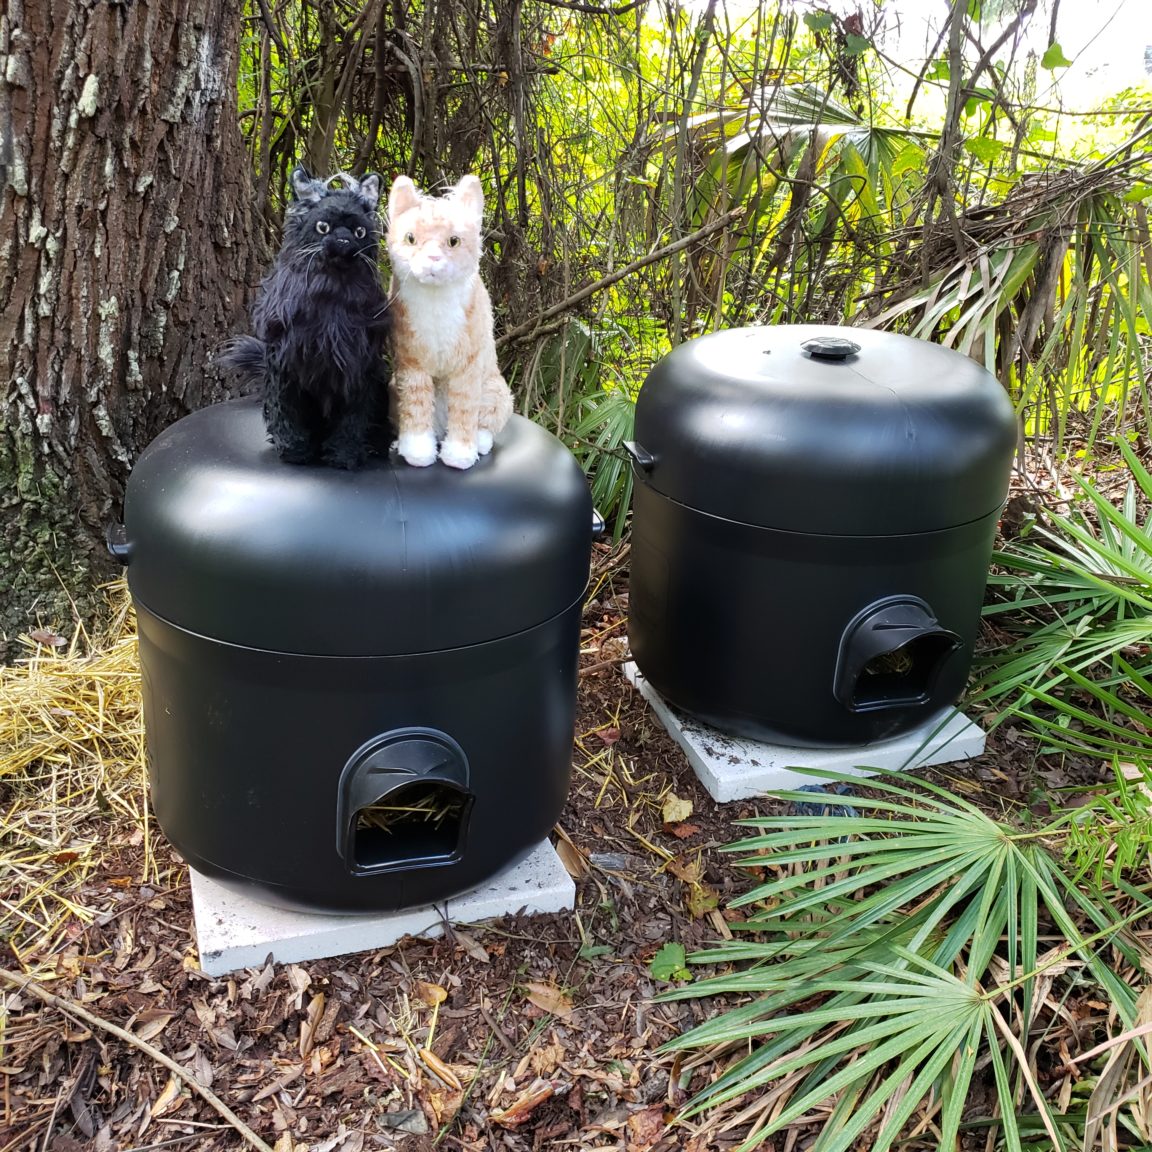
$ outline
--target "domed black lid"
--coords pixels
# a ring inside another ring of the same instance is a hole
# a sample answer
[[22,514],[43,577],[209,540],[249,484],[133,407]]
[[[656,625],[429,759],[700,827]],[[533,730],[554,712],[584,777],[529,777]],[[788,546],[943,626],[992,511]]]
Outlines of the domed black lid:
[[125,504],[129,581],[134,597],[151,612],[186,630],[220,641],[266,650],[332,656],[393,655],[438,651],[498,639],[545,622],[581,598],[586,584],[592,527],[591,501],[585,478],[574,458],[553,435],[516,416],[499,436],[492,453],[465,472],[437,464],[423,469],[381,460],[357,472],[284,464],[267,441],[258,402],[243,399],[200,410],[169,427],[143,452],[129,480]]
[[997,379],[965,355],[927,342],[892,333],[827,326],[805,325],[746,328],[719,332],[681,344],[652,368],[638,396],[635,426],[641,478],[654,489],[680,503],[734,521],[792,531],[838,535],[903,534],[944,529],[989,515],[1003,503],[1017,437],[1014,408]]

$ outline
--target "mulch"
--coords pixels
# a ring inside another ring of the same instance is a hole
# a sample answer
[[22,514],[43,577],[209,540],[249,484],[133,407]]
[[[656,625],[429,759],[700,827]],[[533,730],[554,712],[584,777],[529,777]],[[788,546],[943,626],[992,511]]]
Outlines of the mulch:
[[[5,955],[4,967],[34,972],[48,990],[168,1056],[228,1106],[264,1143],[280,1152],[354,1152],[376,1149],[536,1152],[540,1148],[618,1149],[622,1152],[700,1152],[737,1146],[747,1127],[677,1116],[687,1098],[715,1077],[731,1056],[720,1051],[687,1058],[661,1052],[659,1046],[718,1010],[717,1001],[654,1001],[670,984],[653,976],[650,963],[664,944],[679,941],[689,952],[728,935],[739,914],[726,905],[751,882],[719,849],[741,835],[735,821],[776,810],[771,799],[716,805],[699,784],[681,752],[618,670],[626,651],[627,591],[619,556],[606,553],[585,618],[578,726],[569,803],[553,838],[577,888],[575,911],[458,927],[435,939],[407,939],[382,950],[299,964],[272,964],[213,980],[198,970],[187,872],[163,843],[151,844],[156,865],[145,885],[139,831],[118,823],[75,900],[98,913],[91,923],[78,915],[49,956]],[[211,1152],[252,1147],[238,1128],[143,1048],[9,985],[0,990],[0,1152],[117,1152],[189,1148]],[[998,805],[1048,805],[1054,788],[1091,785],[1090,773],[1037,755],[1034,741],[1001,728],[981,759],[934,774],[955,788],[990,795]]]

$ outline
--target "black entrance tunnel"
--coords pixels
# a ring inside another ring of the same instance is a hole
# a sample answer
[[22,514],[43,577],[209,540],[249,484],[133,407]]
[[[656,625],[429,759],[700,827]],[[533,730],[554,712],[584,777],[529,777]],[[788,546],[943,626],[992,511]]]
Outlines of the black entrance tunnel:
[[467,837],[468,823],[474,797],[469,787],[469,763],[459,744],[446,734],[432,729],[406,728],[384,733],[361,746],[344,766],[339,783],[337,846],[347,868],[358,875],[455,863],[461,858]]
[[892,708],[913,708],[929,703],[940,671],[962,642],[955,633],[940,626],[927,603],[915,596],[893,596],[874,602],[855,617],[843,634],[838,655],[834,685],[835,698],[851,712],[860,713]]
[[450,784],[421,781],[402,786],[379,798],[376,803],[357,810],[352,835],[352,863],[358,870],[371,871],[439,862],[450,863],[460,858],[465,837],[467,817],[472,797]]

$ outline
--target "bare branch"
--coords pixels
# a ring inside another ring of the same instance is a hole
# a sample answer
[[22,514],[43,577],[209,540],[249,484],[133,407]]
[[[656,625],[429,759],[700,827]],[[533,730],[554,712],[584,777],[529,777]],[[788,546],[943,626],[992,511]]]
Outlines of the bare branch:
[[540,2],[552,7],[557,7],[590,15],[622,16],[646,4],[648,0],[632,0],[628,3],[616,7],[608,8],[579,2],[579,0],[540,0]]
[[66,1015],[112,1035],[138,1049],[163,1066],[205,1100],[219,1115],[223,1117],[250,1146],[260,1152],[274,1152],[271,1148],[209,1089],[198,1082],[192,1073],[155,1047],[123,1028],[97,1015],[81,1005],[53,994],[35,980],[21,974],[0,969],[0,981],[31,995]]
[[654,250],[612,273],[586,286],[541,313],[536,317],[504,333],[496,342],[498,348],[508,343],[527,337],[534,337],[542,325],[565,312],[569,311],[589,297],[645,267],[679,251],[721,230],[744,214],[745,208],[741,206],[726,213],[700,229],[658,249]]

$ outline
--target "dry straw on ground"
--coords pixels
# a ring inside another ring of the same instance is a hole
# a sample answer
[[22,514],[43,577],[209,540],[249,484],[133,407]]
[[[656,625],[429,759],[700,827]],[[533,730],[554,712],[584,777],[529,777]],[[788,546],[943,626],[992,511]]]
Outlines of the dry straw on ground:
[[154,873],[144,781],[143,727],[134,619],[126,587],[122,581],[108,588],[110,612],[106,623],[91,636],[79,628],[70,640],[40,629],[21,639],[28,654],[9,667],[0,667],[0,872],[7,880],[0,892],[0,934],[27,971],[49,962],[80,925],[90,922],[99,909],[90,906],[85,888],[104,858],[108,843],[118,841],[143,846],[143,874],[132,880],[146,882]]

